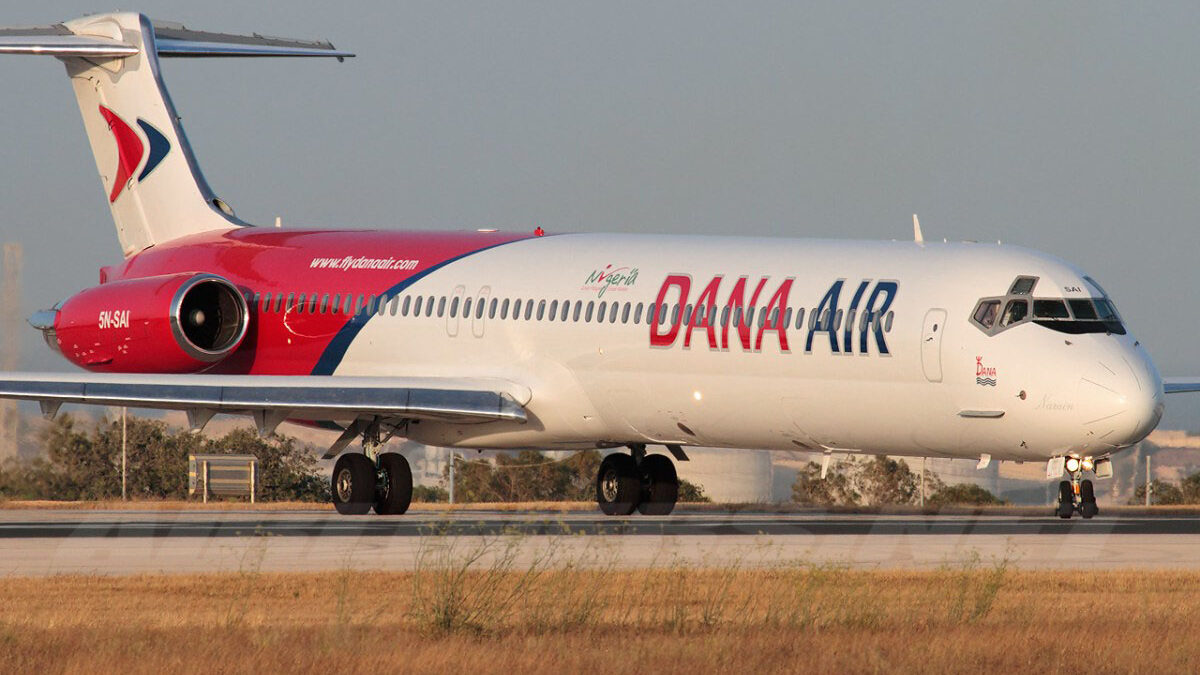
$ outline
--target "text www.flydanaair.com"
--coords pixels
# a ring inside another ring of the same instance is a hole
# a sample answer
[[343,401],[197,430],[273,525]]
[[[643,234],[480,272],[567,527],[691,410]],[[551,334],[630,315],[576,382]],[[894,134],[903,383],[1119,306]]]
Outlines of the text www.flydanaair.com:
[[356,270],[415,270],[419,265],[419,260],[409,259],[381,258],[370,258],[359,256],[348,256],[341,258],[313,258],[310,265],[311,269],[328,269],[345,271]]

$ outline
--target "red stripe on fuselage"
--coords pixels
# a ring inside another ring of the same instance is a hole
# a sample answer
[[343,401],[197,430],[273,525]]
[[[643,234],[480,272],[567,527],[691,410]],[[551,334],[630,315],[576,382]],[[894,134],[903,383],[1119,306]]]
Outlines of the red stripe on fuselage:
[[[532,238],[532,234],[487,232],[304,231],[247,227],[228,231],[195,235],[155,246],[103,271],[102,277],[109,281],[183,272],[206,272],[223,276],[245,292],[272,295],[272,306],[279,295],[311,294],[359,298],[383,294],[400,283],[446,261],[504,243]],[[262,312],[260,301],[251,307],[250,329],[240,350],[211,372],[243,374],[309,374],[332,339],[353,317],[344,313]],[[312,268],[312,260],[345,260],[359,261],[416,261],[409,269],[342,267]]]

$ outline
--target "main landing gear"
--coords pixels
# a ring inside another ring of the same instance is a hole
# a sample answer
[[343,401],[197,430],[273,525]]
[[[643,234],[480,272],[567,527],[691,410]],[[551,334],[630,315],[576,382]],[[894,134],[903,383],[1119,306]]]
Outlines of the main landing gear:
[[597,501],[602,512],[607,515],[631,515],[635,509],[643,515],[669,515],[673,509],[678,497],[679,481],[674,465],[670,458],[662,455],[647,455],[644,444],[632,444],[630,454],[614,453],[604,458],[598,471],[596,487]]
[[364,434],[363,453],[352,452],[341,455],[335,464],[331,486],[332,500],[337,511],[344,515],[365,515],[373,508],[379,515],[397,515],[405,513],[411,502],[413,485],[410,465],[402,455],[395,453],[379,453],[378,449],[382,446],[376,424]]
[[1065,469],[1071,476],[1070,480],[1064,480],[1059,483],[1059,497],[1055,515],[1063,519],[1070,519],[1076,511],[1085,519],[1090,519],[1099,514],[1095,496],[1093,481],[1081,478],[1086,470],[1091,470],[1090,457],[1083,460],[1071,457],[1065,460]]

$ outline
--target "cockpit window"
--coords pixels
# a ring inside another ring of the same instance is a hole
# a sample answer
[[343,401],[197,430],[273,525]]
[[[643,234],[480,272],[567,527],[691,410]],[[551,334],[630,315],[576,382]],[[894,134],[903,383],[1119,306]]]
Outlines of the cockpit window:
[[1028,301],[1023,300],[1010,300],[1006,306],[1001,326],[1008,326],[1019,322],[1025,319],[1028,314],[1029,308]]
[[1072,299],[1068,301],[1074,318],[1081,320],[1094,320],[1098,319],[1095,308],[1090,300],[1084,299]]
[[[972,321],[987,334],[994,335],[1016,325],[1031,322],[1039,326],[1069,334],[1106,333],[1122,335],[1126,332],[1119,317],[1107,296],[1099,298],[1029,298],[1037,282],[1037,277],[1018,277],[1011,285],[1007,296],[980,299],[973,313]],[[1086,281],[1103,294],[1102,290],[1092,279],[1084,277]]]
[[1014,282],[1009,293],[1011,295],[1027,295],[1031,294],[1038,280],[1036,277],[1018,277]]
[[1063,300],[1038,299],[1034,301],[1034,318],[1055,319],[1070,319],[1066,304]]
[[1094,302],[1100,319],[1106,321],[1115,321],[1119,323],[1120,319],[1110,301],[1103,299],[1095,299]]
[[1000,300],[984,300],[979,303],[973,316],[975,322],[985,329],[991,329],[995,323],[996,317],[999,311],[1000,304]]

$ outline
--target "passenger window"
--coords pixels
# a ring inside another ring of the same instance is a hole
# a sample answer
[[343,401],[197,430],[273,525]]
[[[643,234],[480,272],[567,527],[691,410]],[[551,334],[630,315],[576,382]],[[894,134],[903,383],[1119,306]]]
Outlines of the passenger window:
[[476,303],[475,319],[479,320],[483,318],[487,305],[486,301],[482,299]]
[[460,298],[456,296],[451,300],[450,315],[451,318],[457,318],[460,302]]
[[1000,304],[1000,300],[984,300],[978,305],[973,317],[976,322],[985,329],[990,329],[994,326],[999,310]]
[[284,298],[284,294],[281,293],[276,296],[275,305],[274,311],[277,313],[281,311],[283,306]]
[[804,326],[805,308],[797,308],[796,312],[796,316],[795,325],[797,330],[802,330]]
[[792,312],[792,308],[786,308],[783,320],[783,327],[787,328],[786,327],[791,325]]
[[1024,300],[1013,300],[1008,303],[1005,309],[1001,325],[1008,326],[1022,321],[1028,314],[1028,303]]
[[1072,313],[1077,320],[1096,320],[1099,318],[1093,305],[1090,300],[1082,299],[1072,299],[1068,301]]
[[421,313],[423,300],[422,296],[416,296],[413,303],[413,317],[418,318]]
[[447,299],[445,296],[439,298],[437,309],[437,318],[444,318]]
[[546,301],[543,299],[538,302],[537,311],[537,320],[540,321],[544,319],[546,306]]
[[[621,322],[625,324],[629,323],[630,318],[632,309],[632,303],[626,302],[623,309],[622,314]],[[639,315],[640,313],[640,306],[639,308]],[[635,318],[635,323],[637,322]]]
[[885,332],[890,332],[892,330],[894,311],[889,311],[887,314],[884,329]]
[[329,294],[323,294],[320,301],[319,310],[320,313],[324,314],[329,312],[329,306],[330,298]]
[[498,299],[492,299],[489,305],[488,318],[491,319],[495,319],[496,317],[499,303]]
[[402,317],[408,317],[412,301],[412,296],[405,296],[402,303],[400,312]]
[[500,309],[500,319],[502,320],[507,319],[510,302],[507,298],[502,302]]
[[606,317],[607,303],[603,301],[599,305],[597,311],[596,319],[597,323],[603,323]]
[[262,296],[261,300],[260,311],[265,313],[270,311],[272,297],[271,293],[267,293]]
[[[534,308],[534,299],[530,299],[526,303],[525,318],[526,322],[532,319]],[[542,309],[544,306],[544,301],[541,301],[541,305],[538,310],[538,318],[540,321],[542,314]]]
[[295,293],[289,293],[287,297],[286,306],[286,311],[291,312],[294,307],[294,303]]
[[838,309],[834,316],[834,323],[832,329],[835,331],[839,330],[840,328],[843,316],[843,310]]
[[572,321],[578,322],[580,318],[582,310],[582,301],[576,301],[574,305],[574,310],[572,318]]
[[513,302],[512,315],[514,320],[519,320],[521,312],[522,304],[522,299],[518,299]]

